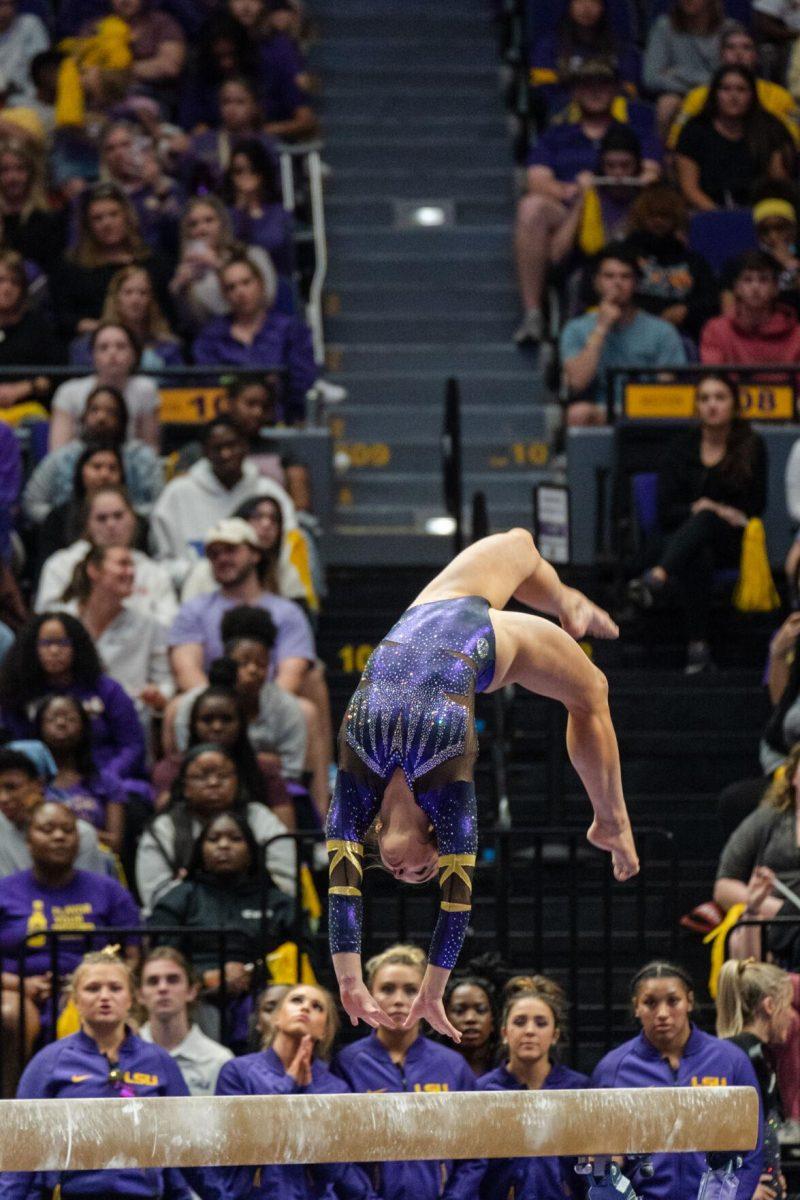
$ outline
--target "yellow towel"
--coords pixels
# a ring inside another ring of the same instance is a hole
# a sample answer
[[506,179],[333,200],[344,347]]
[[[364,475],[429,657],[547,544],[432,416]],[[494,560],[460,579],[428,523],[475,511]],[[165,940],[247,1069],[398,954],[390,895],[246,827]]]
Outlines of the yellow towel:
[[773,581],[767,553],[765,532],[763,522],[757,518],[753,518],[748,521],[743,537],[742,544],[739,580],[734,591],[733,602],[736,608],[743,612],[770,612],[780,607],[780,600]]
[[711,997],[716,999],[718,978],[724,961],[726,935],[732,927],[736,924],[747,907],[743,902],[732,906],[728,911],[723,921],[703,939],[704,944],[711,944],[711,960],[708,986]]
[[317,980],[307,954],[303,953],[301,957],[300,981],[296,978],[297,958],[297,947],[295,943],[289,942],[284,942],[272,952],[266,956],[266,962],[272,984],[287,985],[293,985],[298,982],[309,984],[316,984]]
[[605,243],[606,239],[599,196],[595,188],[591,187],[584,194],[582,211],[580,219],[578,234],[578,241],[581,251],[588,256],[593,256],[601,250]]
[[59,48],[65,55],[58,72],[55,112],[56,126],[82,126],[85,118],[85,96],[80,74],[81,69],[95,67],[109,71],[126,71],[133,61],[130,26],[118,17],[109,16],[100,20],[91,36],[66,38],[59,44]]

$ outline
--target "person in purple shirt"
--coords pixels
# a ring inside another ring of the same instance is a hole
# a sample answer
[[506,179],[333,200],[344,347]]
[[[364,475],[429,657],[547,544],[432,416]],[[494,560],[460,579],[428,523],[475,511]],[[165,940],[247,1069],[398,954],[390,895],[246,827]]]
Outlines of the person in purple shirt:
[[168,637],[171,665],[180,691],[207,684],[207,673],[211,662],[224,654],[221,620],[227,611],[242,605],[266,609],[274,622],[276,633],[270,668],[277,683],[287,691],[299,692],[316,657],[311,627],[298,603],[264,590],[258,576],[261,551],[248,540],[233,541],[237,530],[229,533],[225,526],[244,524],[240,519],[232,519],[217,526],[206,548],[218,590],[196,597],[182,605],[174,620]]
[[[19,1045],[20,993],[24,1007],[26,1045],[29,1053],[42,1027],[52,1029],[53,1001],[60,1006],[61,981],[76,967],[92,938],[82,931],[115,927],[134,928],[139,925],[139,912],[131,896],[118,882],[108,876],[74,869],[79,850],[79,837],[75,815],[63,805],[44,800],[33,807],[25,836],[33,864],[29,869],[0,878],[0,952],[3,991],[2,1020],[4,1039],[10,1053],[2,1055],[5,1084],[18,1066],[14,1052]],[[52,943],[43,935],[48,930],[76,931],[74,937],[59,937],[57,944],[57,978],[52,978]],[[128,940],[129,953],[135,957],[137,940],[134,936]],[[25,945],[26,953],[23,961],[20,953]]]
[[7,564],[11,551],[10,535],[14,513],[17,507],[22,488],[23,478],[21,452],[17,437],[13,429],[4,422],[0,421],[0,563]]
[[149,804],[152,791],[147,777],[144,733],[133,702],[120,684],[103,673],[96,647],[80,621],[66,613],[46,613],[34,617],[21,631],[0,666],[0,720],[12,738],[35,738],[35,712],[42,699],[50,693],[69,695],[79,700],[90,717],[92,748],[95,765],[117,779],[129,795],[135,795]]
[[[344,1048],[335,1059],[332,1068],[354,1092],[453,1092],[475,1090],[475,1076],[462,1056],[455,1051],[421,1036],[419,1020],[406,1029],[404,1024],[421,984],[427,957],[419,947],[396,944],[368,961],[365,968],[366,983],[373,997],[394,1023],[394,1028],[383,1027]],[[387,1161],[374,1165],[376,1190],[384,1200],[436,1200],[462,1194],[455,1183],[466,1164],[442,1161]],[[442,1179],[445,1174],[448,1178],[442,1192]]]
[[229,167],[225,173],[222,194],[229,211],[234,234],[241,243],[257,245],[268,252],[279,275],[291,280],[294,264],[293,221],[290,213],[283,207],[274,159],[269,155],[260,141],[253,138],[240,141],[234,147]]
[[228,314],[211,319],[200,331],[193,345],[194,360],[199,365],[228,365],[247,370],[281,368],[287,373],[279,406],[283,420],[289,425],[302,420],[305,414],[305,396],[317,379],[318,372],[314,359],[310,330],[301,318],[278,312],[273,308],[274,296],[268,293],[263,276],[256,265],[245,256],[236,256],[222,267],[219,273],[222,290],[230,310]]
[[[297,1095],[346,1093],[351,1089],[321,1061],[330,1051],[338,1026],[335,1002],[329,992],[317,986],[299,985],[287,990],[271,1018],[271,1043],[266,1050],[236,1058],[223,1065],[217,1081],[216,1095]],[[272,1165],[219,1168],[213,1174],[227,1200],[235,1200],[246,1195],[253,1200],[312,1200],[321,1196],[335,1196],[342,1200],[375,1200],[375,1195],[363,1170],[352,1164],[297,1164],[289,1166]]]
[[[186,1096],[190,1094],[179,1068],[166,1050],[135,1035],[127,1022],[135,997],[135,984],[128,966],[110,948],[85,955],[71,981],[71,994],[81,1023],[80,1031],[48,1045],[33,1057],[23,1073],[16,1096],[20,1099],[99,1098],[122,1100],[129,1097]],[[207,1200],[219,1193],[205,1184],[208,1172],[181,1172],[172,1168],[127,1168],[39,1173],[3,1172],[0,1176],[1,1200],[26,1200],[59,1193],[63,1200],[92,1197],[103,1200],[110,1196],[147,1200],[191,1200],[190,1185]]]
[[543,335],[542,303],[554,237],[591,183],[601,141],[617,121],[615,114],[623,107],[626,123],[631,125],[641,144],[641,165],[638,177],[643,184],[657,179],[660,173],[661,150],[653,128],[652,115],[640,105],[623,100],[618,96],[619,82],[615,66],[610,61],[595,59],[578,63],[571,76],[572,98],[570,105],[548,128],[530,150],[527,160],[527,191],[518,206],[515,230],[515,252],[520,291],[525,317],[515,336],[516,342],[539,341]]
[[[641,1026],[640,1034],[614,1049],[599,1062],[591,1077],[592,1087],[603,1087],[748,1086],[760,1091],[754,1069],[745,1052],[731,1043],[700,1031],[690,1020],[694,1005],[694,986],[690,975],[679,965],[656,961],[647,964],[633,978],[631,992],[634,1013]],[[702,1174],[706,1168],[706,1157],[703,1153],[654,1154],[652,1177],[645,1177],[638,1170],[626,1171],[640,1200],[695,1200]],[[755,1149],[743,1154],[743,1164],[739,1171],[738,1200],[771,1200],[775,1192],[760,1186],[763,1164],[763,1126]]]
[[[478,1091],[580,1089],[589,1087],[589,1077],[560,1064],[554,1057],[557,1044],[566,1024],[568,1002],[560,986],[544,976],[516,977],[509,981],[501,1025],[501,1036],[504,1053],[503,1063],[477,1080]],[[475,1160],[463,1172],[463,1186],[458,1195],[465,1200],[479,1193],[481,1200],[500,1200],[510,1194],[537,1200],[566,1200],[570,1197],[586,1195],[582,1179],[574,1173],[575,1159],[554,1157]]]

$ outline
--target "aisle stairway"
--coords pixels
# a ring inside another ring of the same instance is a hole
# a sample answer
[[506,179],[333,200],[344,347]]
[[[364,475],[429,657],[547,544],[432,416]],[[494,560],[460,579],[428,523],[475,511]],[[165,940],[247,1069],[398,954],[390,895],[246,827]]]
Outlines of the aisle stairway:
[[[326,196],[330,256],[325,323],[332,377],[349,389],[349,402],[332,415],[339,467],[336,530],[348,537],[334,561],[371,560],[378,554],[413,562],[429,557],[421,534],[428,517],[442,513],[440,439],[445,380],[453,375],[460,380],[464,405],[466,492],[485,490],[495,527],[529,518],[531,485],[548,461],[548,435],[542,385],[533,356],[518,351],[509,339],[518,315],[510,249],[513,202],[511,159],[498,81],[496,46],[485,0],[442,0],[434,6],[419,0],[317,0],[313,8],[322,34],[312,59],[325,82],[321,105],[330,175]],[[440,228],[401,227],[402,206],[439,206],[451,220]]]

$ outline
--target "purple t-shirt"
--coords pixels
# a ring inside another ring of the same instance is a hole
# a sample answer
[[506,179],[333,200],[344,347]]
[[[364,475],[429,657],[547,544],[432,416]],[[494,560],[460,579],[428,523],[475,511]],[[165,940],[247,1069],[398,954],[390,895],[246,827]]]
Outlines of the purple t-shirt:
[[[196,597],[182,605],[173,622],[169,635],[169,647],[198,643],[202,644],[204,667],[206,671],[213,660],[223,654],[223,645],[220,633],[220,625],[223,615],[230,609],[238,605],[240,601],[225,598],[220,591]],[[313,662],[316,658],[313,636],[310,626],[301,608],[295,602],[264,591],[255,603],[267,611],[275,624],[277,632],[275,645],[271,655],[270,673],[273,678],[279,665],[286,658],[304,658]]]
[[[111,877],[76,869],[71,881],[62,888],[52,888],[38,884],[31,869],[0,878],[0,954],[2,958],[2,970],[16,974],[18,970],[18,952],[27,934],[49,929],[83,931],[116,927],[137,927],[140,922],[139,911],[130,893]],[[104,935],[89,938],[82,933],[72,938],[59,938],[59,975],[71,973],[89,949],[100,949],[108,942]],[[25,975],[43,974],[51,969],[50,949],[43,936],[39,945],[37,940],[28,943],[29,950],[25,962]],[[134,943],[139,940],[133,935],[126,942]]]
[[103,771],[99,771],[91,778],[82,780],[67,788],[58,786],[53,783],[47,784],[44,791],[45,798],[66,805],[76,816],[88,822],[99,829],[106,829],[106,808],[109,803],[126,803],[128,798],[126,792],[115,776]]

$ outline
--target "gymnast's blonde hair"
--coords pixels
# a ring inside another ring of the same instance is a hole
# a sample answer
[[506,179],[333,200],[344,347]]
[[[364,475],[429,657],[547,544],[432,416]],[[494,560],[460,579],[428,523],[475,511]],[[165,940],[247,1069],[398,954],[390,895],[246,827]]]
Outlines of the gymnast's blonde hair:
[[397,943],[369,959],[364,968],[366,985],[370,990],[379,971],[384,967],[397,965],[410,967],[419,971],[421,975],[425,972],[427,961],[426,953],[420,948],[412,944]]
[[120,946],[116,945],[108,945],[101,950],[87,953],[72,973],[69,983],[68,990],[70,998],[74,1000],[81,975],[88,969],[95,966],[113,966],[119,969],[121,973],[125,978],[131,1000],[135,998],[136,984],[132,970],[119,954]]
[[753,1022],[764,999],[772,998],[777,1008],[791,1004],[793,992],[792,980],[784,970],[774,965],[748,958],[743,960],[731,959],[724,963],[719,974],[716,1002],[717,1014],[717,1033],[719,1037],[728,1038],[738,1035]]

